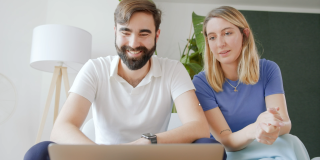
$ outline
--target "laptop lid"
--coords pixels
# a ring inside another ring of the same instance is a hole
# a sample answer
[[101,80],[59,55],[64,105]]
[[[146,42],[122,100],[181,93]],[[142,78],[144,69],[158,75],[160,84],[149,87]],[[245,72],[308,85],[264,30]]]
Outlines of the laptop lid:
[[168,144],[146,145],[67,145],[51,144],[49,147],[49,154],[51,160],[143,160],[147,159],[154,160],[176,160],[180,159],[185,160],[194,160],[198,159],[205,160],[222,160],[223,156],[224,150],[223,146],[219,144]]

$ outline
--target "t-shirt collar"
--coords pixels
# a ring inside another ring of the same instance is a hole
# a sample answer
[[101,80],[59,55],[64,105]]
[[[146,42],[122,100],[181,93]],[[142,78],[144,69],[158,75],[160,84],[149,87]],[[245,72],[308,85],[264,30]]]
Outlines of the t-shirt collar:
[[160,77],[162,73],[161,66],[159,60],[156,55],[153,55],[151,58],[151,65],[150,69],[149,74],[154,77]]
[[118,70],[118,65],[120,61],[120,57],[118,56],[119,55],[115,56],[111,62],[110,69],[110,77],[113,77],[119,75],[117,74]]

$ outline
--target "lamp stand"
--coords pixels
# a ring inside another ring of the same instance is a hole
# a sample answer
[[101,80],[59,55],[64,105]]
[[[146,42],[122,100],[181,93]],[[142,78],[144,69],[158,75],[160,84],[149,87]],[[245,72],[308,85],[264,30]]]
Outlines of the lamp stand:
[[64,81],[65,91],[68,98],[68,92],[70,88],[69,83],[67,71],[67,67],[57,66],[55,66],[51,83],[45,107],[42,117],[36,140],[36,143],[39,143],[41,138],[46,120],[50,106],[52,98],[54,92],[54,88],[56,87],[55,100],[54,112],[54,116],[53,125],[58,115],[59,109],[60,94],[61,88],[61,84],[62,76]]

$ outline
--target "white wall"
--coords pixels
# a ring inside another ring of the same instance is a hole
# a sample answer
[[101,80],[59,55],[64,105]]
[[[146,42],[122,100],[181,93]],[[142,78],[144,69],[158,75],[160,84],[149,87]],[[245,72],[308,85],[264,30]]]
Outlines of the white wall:
[[[52,73],[45,73],[32,68],[29,65],[31,47],[32,31],[34,27],[44,24],[63,24],[78,27],[88,31],[93,35],[92,58],[116,54],[114,43],[114,32],[113,28],[114,24],[113,16],[118,0],[32,0],[25,1],[20,0],[0,0],[0,72],[12,80],[18,92],[18,104],[14,113],[7,122],[0,125],[0,160],[14,160],[23,159],[24,154],[34,143],[49,89]],[[200,15],[205,15],[212,9],[219,5],[210,4],[175,3],[162,2],[155,2],[163,12],[162,24],[160,26],[161,32],[157,47],[158,55],[162,57],[166,57],[179,60],[179,45],[182,50],[190,33],[191,21],[191,15],[193,11]],[[53,106],[48,115],[42,140],[49,140],[52,124]],[[65,102],[65,94],[62,89],[60,107]],[[75,78],[75,74],[69,74],[70,86]],[[246,9],[246,6],[239,6],[238,9]],[[89,119],[92,113],[89,113]]]
[[41,72],[34,69],[29,66],[31,46],[32,32],[33,28],[46,22],[46,14],[47,0],[0,0],[0,72],[9,78],[17,89],[18,101],[15,111],[9,119],[4,123],[0,125],[0,160],[14,160],[23,159],[24,154],[30,146],[34,143],[37,130],[40,103],[39,99],[41,95],[41,83],[42,79]]
[[86,30],[91,33],[93,37],[92,52],[92,58],[109,55],[115,55],[116,51],[114,45],[114,23],[113,14],[116,7],[119,2],[118,0],[69,0],[48,0],[47,23],[63,24],[78,27]]
[[[116,51],[114,45],[114,25],[113,14],[116,7],[119,2],[115,0],[111,1],[99,0],[48,0],[47,10],[46,15],[46,24],[59,24],[68,25],[84,29],[92,34],[92,54],[91,58],[95,58],[103,56],[111,55],[115,55]],[[42,112],[43,112],[52,76],[52,73],[42,73],[42,92],[40,102],[40,110],[39,121],[41,120]],[[52,127],[53,127],[53,101],[46,122],[45,127],[43,132],[42,141],[49,140]],[[64,86],[62,83],[62,89],[60,103],[60,109],[67,98],[64,91]],[[75,79],[76,74],[72,74],[68,74],[69,79],[70,87]],[[86,121],[92,117],[91,110],[89,111]]]
[[203,4],[181,3],[157,2],[157,6],[162,10],[163,14],[162,18],[162,22],[160,26],[161,31],[159,41],[157,47],[158,55],[162,57],[167,57],[173,59],[179,60],[180,55],[179,46],[180,45],[181,52],[182,52],[186,44],[190,34],[190,28],[191,30],[191,37],[193,32],[192,21],[192,11],[199,15],[206,15],[209,11],[219,6],[212,4]]

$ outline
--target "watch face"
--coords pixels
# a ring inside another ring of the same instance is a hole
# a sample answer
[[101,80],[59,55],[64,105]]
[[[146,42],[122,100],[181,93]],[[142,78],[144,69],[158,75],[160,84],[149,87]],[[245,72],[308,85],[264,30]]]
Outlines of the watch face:
[[145,136],[151,138],[157,136],[151,133],[144,133],[146,134],[142,134]]
[[157,144],[157,136],[151,133],[144,133],[146,134],[142,134],[141,138],[145,138],[150,140],[151,142],[151,144]]
[[148,137],[153,136],[153,134],[151,133],[145,133],[144,135]]

